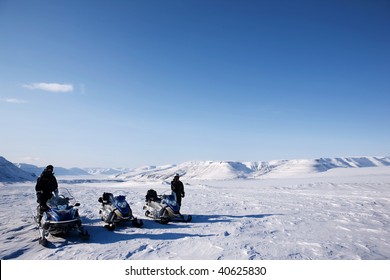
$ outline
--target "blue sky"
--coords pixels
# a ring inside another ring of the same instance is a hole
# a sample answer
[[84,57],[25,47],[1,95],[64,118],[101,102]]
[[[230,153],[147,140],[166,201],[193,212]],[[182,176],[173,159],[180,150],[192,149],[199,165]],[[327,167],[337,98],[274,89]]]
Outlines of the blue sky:
[[0,155],[14,162],[25,162],[41,166],[49,164],[67,167],[133,167],[168,164],[192,160],[226,160],[241,161],[369,155],[390,156],[390,1],[333,0],[315,1],[228,0],[104,1],[0,0]]

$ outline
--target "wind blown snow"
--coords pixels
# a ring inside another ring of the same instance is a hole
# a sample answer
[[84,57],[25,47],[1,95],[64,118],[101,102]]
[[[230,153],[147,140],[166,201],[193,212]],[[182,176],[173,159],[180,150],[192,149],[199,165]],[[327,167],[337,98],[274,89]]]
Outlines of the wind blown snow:
[[[60,188],[67,188],[81,204],[79,210],[85,227],[92,237],[87,242],[80,240],[76,233],[63,238],[48,236],[49,244],[46,248],[38,244],[39,235],[32,218],[32,212],[36,206],[34,186],[36,182],[16,183],[0,183],[1,208],[0,217],[0,258],[26,260],[58,259],[63,260],[184,260],[243,260],[262,259],[269,260],[308,259],[323,260],[346,259],[390,259],[390,166],[359,168],[336,168],[323,172],[312,173],[298,172],[296,176],[275,176],[252,179],[214,180],[198,180],[182,177],[186,193],[181,212],[193,216],[192,223],[178,223],[160,224],[145,217],[143,208],[146,191],[152,188],[159,193],[170,192],[169,180],[141,181],[128,180],[120,181],[76,181],[60,179]],[[98,199],[105,192],[126,195],[134,215],[144,221],[144,227],[120,226],[112,233],[105,229],[98,213],[100,206]]]

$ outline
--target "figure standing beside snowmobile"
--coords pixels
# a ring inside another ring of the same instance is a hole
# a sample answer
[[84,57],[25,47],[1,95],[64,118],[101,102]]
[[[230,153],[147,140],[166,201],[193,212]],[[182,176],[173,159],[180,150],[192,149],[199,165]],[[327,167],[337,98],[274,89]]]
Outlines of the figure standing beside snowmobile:
[[181,201],[183,197],[184,199],[185,194],[184,187],[183,183],[179,180],[180,176],[179,174],[176,174],[171,182],[171,189],[174,194],[175,192],[176,197],[176,201],[179,206],[181,206]]
[[38,177],[37,182],[35,187],[37,198],[37,202],[39,203],[38,210],[38,221],[40,221],[42,217],[43,212],[44,212],[48,209],[47,205],[47,201],[51,198],[53,197],[53,192],[57,197],[58,195],[58,184],[53,172],[54,168],[52,165],[48,165],[43,171],[39,178]]

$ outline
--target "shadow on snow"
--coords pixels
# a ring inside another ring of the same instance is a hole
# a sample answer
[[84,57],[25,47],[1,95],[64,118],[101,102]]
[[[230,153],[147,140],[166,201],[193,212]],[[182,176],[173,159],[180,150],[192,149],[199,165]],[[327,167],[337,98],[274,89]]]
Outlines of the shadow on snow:
[[241,215],[220,215],[214,214],[216,215],[192,215],[193,219],[192,218],[192,223],[212,223],[227,222],[231,222],[235,221],[239,219],[248,219],[246,218],[253,219],[261,219],[272,216],[285,215],[283,214],[261,214]]
[[148,231],[155,229],[166,229],[167,231],[175,229],[187,228],[195,223],[208,223],[233,222],[242,219],[261,219],[272,216],[282,215],[284,214],[262,214],[240,215],[216,215],[193,215],[193,219],[191,223],[177,223],[161,224],[153,220],[143,219],[144,225],[143,227],[138,229],[126,224],[119,225],[115,231],[111,232],[104,228],[104,222],[98,219],[84,219],[85,223],[83,225],[90,235],[90,239],[86,241],[80,240],[77,236],[72,234],[64,238],[55,238],[49,242],[47,248],[55,248],[78,243],[88,243],[107,244],[135,239],[164,240],[175,240],[190,237],[204,237],[215,236],[215,234],[203,234],[183,233],[167,232],[151,233]]

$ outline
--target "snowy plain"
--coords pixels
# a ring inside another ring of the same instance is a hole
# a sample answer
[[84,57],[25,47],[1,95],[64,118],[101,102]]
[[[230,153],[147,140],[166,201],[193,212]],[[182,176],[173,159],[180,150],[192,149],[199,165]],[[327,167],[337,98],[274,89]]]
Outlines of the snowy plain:
[[[168,180],[81,181],[66,177],[57,177],[60,183],[59,189],[67,188],[81,205],[79,210],[84,226],[91,235],[89,242],[81,241],[76,233],[64,238],[49,236],[50,242],[46,248],[38,244],[39,235],[32,219],[32,211],[36,206],[34,186],[36,182],[16,183],[0,183],[1,210],[0,215],[0,259],[7,260],[232,260],[390,260],[390,166],[358,168],[335,168],[322,172],[293,172],[270,176],[266,175],[255,179],[199,180],[182,177],[186,192],[181,212],[193,216],[192,223],[171,223],[163,225],[144,217],[143,207],[146,190],[153,188],[160,194],[170,192]],[[98,199],[105,192],[126,195],[134,215],[144,221],[144,227],[120,226],[113,232],[105,230],[98,214],[100,206]]]

